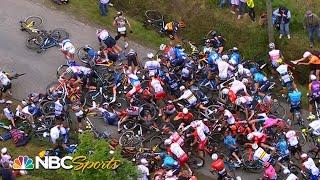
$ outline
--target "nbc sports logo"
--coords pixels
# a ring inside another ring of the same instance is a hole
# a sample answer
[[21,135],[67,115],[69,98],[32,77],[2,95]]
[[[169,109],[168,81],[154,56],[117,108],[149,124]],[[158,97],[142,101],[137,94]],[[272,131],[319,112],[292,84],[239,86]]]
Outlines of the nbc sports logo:
[[14,159],[13,168],[13,169],[20,170],[29,170],[34,169],[34,167],[33,160],[27,156],[19,156],[18,158]]

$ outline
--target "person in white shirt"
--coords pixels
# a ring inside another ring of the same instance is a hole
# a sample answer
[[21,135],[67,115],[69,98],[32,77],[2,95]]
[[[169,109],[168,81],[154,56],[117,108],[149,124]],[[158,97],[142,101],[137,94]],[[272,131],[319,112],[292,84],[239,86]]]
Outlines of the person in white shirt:
[[301,154],[302,150],[298,140],[298,137],[295,131],[293,130],[289,130],[285,135],[287,139],[287,141],[289,145],[289,149],[292,155],[295,155],[296,153]]
[[64,54],[66,59],[72,60],[76,59],[74,57],[75,51],[76,53],[76,48],[74,46],[71,42],[70,39],[67,39],[63,40],[60,44],[61,48],[60,49],[63,53]]
[[50,129],[50,135],[51,141],[55,146],[57,143],[58,138],[59,140],[60,134],[60,125],[57,125],[53,127]]
[[11,80],[9,78],[4,72],[0,71],[0,103],[5,103],[5,99],[3,99],[4,94],[8,92],[10,95],[11,93]]
[[216,60],[216,63],[218,67],[219,72],[218,76],[219,78],[219,82],[226,80],[227,80],[229,71],[233,71],[234,69],[234,67],[230,65],[227,61],[228,61],[228,57],[227,55],[223,55],[221,61],[220,59]]
[[16,127],[15,126],[15,116],[12,110],[11,104],[12,106],[12,101],[6,101],[6,106],[3,110],[3,114],[5,115],[7,119],[11,121],[12,126]]
[[302,161],[302,170],[310,175],[311,179],[309,180],[317,180],[319,179],[319,175],[320,175],[319,169],[315,164],[314,160],[312,158],[308,157],[309,156],[305,153],[302,153],[300,157]]
[[140,164],[136,167],[138,168],[139,176],[137,179],[138,180],[148,180],[150,175],[150,172],[148,166],[148,161],[144,158],[143,157],[140,161]]
[[149,72],[149,76],[151,76],[151,74],[158,74],[158,70],[159,71],[161,66],[160,65],[159,61],[154,59],[153,60],[154,56],[153,53],[148,53],[147,55],[148,59],[145,63],[144,68],[145,69]]

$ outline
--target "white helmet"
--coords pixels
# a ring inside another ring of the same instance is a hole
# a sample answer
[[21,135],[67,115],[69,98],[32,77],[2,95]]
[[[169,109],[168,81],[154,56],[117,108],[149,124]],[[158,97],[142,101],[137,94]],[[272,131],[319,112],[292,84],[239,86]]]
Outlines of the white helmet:
[[250,142],[253,138],[255,136],[251,133],[250,132],[247,136],[247,138]]
[[6,104],[12,104],[12,101],[8,100],[7,102],[6,100]]
[[313,81],[314,81],[318,78],[314,75],[312,73],[310,76],[310,80]]
[[311,55],[313,55],[308,51],[307,51],[303,54],[303,58],[306,58],[310,56]]
[[293,130],[289,130],[285,135],[287,139],[289,139],[295,136],[296,134],[297,133]]
[[185,86],[180,86],[179,90],[180,88],[180,91],[182,91],[186,89]]
[[238,66],[238,70],[239,74],[243,74],[244,72],[244,68],[242,64],[239,64]]
[[237,63],[235,59],[230,59],[229,62],[229,64],[233,65],[237,65]]
[[214,161],[216,161],[218,159],[218,155],[215,153],[211,155],[211,159]]
[[166,48],[166,45],[165,44],[161,44],[159,50],[162,51]]
[[256,148],[257,150],[259,146],[257,145],[259,144],[254,143],[253,145],[252,143],[252,149],[256,150]]
[[143,157],[140,161],[140,163],[145,165],[148,164],[148,161],[144,158]]
[[154,55],[153,53],[149,53],[148,52],[147,57],[151,59],[152,57],[153,59]]
[[220,58],[223,58],[221,59],[226,61],[230,58],[229,57],[228,55],[224,55]]
[[188,112],[189,112],[187,108],[183,108],[183,112],[182,110],[183,114],[188,114]]
[[238,51],[238,48],[237,47],[233,47],[233,51]]
[[7,153],[7,148],[5,147],[1,149],[1,154],[3,154]]
[[269,42],[269,47],[270,49],[274,49],[275,47],[275,45],[272,41],[270,44]]
[[305,153],[304,153],[300,155],[301,159],[302,157],[303,159],[308,157],[309,156]]
[[227,88],[225,88],[222,90],[222,94],[227,95],[229,93],[229,89]]
[[164,145],[168,145],[172,144],[172,140],[171,139],[167,139],[164,141]]
[[242,79],[242,83],[246,84],[247,82],[248,84],[248,79],[244,78]]

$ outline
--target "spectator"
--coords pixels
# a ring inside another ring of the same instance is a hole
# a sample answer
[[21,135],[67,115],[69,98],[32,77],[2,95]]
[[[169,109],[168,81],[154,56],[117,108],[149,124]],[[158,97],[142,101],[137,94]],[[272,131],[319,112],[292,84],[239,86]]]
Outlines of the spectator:
[[13,171],[8,162],[4,162],[6,163],[3,163],[3,167],[1,171],[2,179],[3,180],[15,180],[16,178],[13,173]]
[[11,168],[13,164],[13,160],[12,162],[11,157],[8,153],[7,150],[7,148],[5,147],[1,149],[1,158],[0,162],[3,167],[5,164],[5,163],[9,163],[8,164]]
[[52,144],[57,145],[57,140],[59,139],[60,135],[60,124],[59,124],[55,126],[50,129],[50,136]]
[[239,3],[239,11],[237,19],[241,19],[241,18],[245,12],[246,10],[246,4],[247,0],[240,0]]
[[281,6],[273,12],[273,15],[276,16],[276,20],[278,24],[279,22],[280,28],[280,32],[279,39],[280,39],[284,36],[282,35],[287,35],[288,39],[292,38],[291,37],[290,34],[289,27],[291,16],[291,12],[286,8],[282,6]]
[[314,33],[316,33],[318,38],[319,43],[320,41],[320,21],[319,17],[310,10],[309,9],[306,13],[304,20],[304,28],[306,28],[307,29],[310,43],[310,48],[313,48],[314,44]]
[[231,5],[230,9],[231,7],[231,12],[232,14],[236,14],[236,9],[238,8],[239,4],[239,0],[231,0]]
[[252,21],[255,22],[255,17],[254,4],[254,0],[247,0],[248,13]]
[[8,100],[7,102],[6,100],[6,106],[3,110],[3,114],[5,115],[7,119],[11,121],[12,126],[16,127],[15,126],[15,118],[14,113],[12,109],[12,101]]
[[100,12],[101,17],[102,16],[106,16],[108,12],[108,8],[109,0],[100,0],[99,8]]

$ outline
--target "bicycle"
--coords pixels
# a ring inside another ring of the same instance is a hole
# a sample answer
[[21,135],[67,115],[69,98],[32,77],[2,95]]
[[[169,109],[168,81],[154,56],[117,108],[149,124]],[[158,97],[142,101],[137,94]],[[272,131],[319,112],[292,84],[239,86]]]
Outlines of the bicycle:
[[37,16],[30,16],[28,17],[24,20],[23,21],[19,21],[20,25],[20,29],[21,31],[25,31],[29,33],[30,35],[34,35],[38,34],[41,30],[39,30],[39,29],[43,22],[43,19],[41,17]]
[[49,33],[43,30],[37,35],[33,35],[29,36],[26,40],[26,45],[29,49],[34,50],[38,53],[40,53],[50,48],[55,46],[59,47],[61,42],[64,40],[69,38],[69,33],[62,29],[55,29],[50,32]]
[[108,131],[104,130],[106,131],[101,132],[96,129],[98,128],[96,128],[88,117],[84,118],[86,119],[86,124],[88,124],[84,127],[86,127],[85,131],[88,131],[93,133],[95,135],[93,136],[99,139],[106,139],[106,140],[110,139],[111,136],[109,132],[108,134]]

